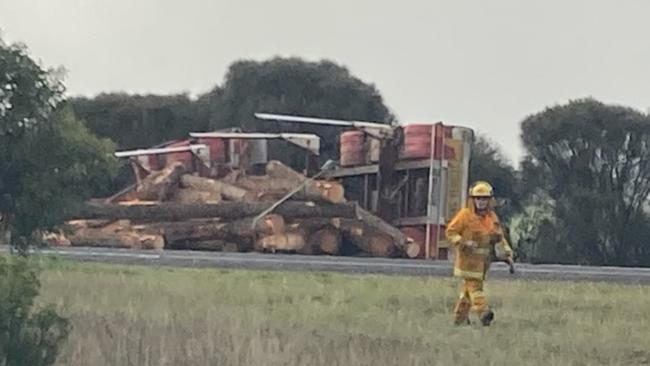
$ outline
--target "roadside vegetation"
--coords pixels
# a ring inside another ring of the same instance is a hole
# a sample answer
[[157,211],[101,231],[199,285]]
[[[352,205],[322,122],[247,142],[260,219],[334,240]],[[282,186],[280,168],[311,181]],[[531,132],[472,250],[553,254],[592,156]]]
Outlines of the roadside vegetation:
[[91,264],[81,264],[58,260],[44,261],[42,302],[55,304],[62,314],[69,317],[73,330],[58,360],[58,365],[450,365],[480,364],[485,365],[628,365],[650,363],[650,313],[641,305],[650,302],[650,292],[643,286],[594,283],[519,281],[488,281],[487,292],[498,316],[492,327],[484,328],[476,324],[465,327],[453,327],[451,309],[457,294],[457,281],[447,278],[364,276],[315,273],[244,271]]

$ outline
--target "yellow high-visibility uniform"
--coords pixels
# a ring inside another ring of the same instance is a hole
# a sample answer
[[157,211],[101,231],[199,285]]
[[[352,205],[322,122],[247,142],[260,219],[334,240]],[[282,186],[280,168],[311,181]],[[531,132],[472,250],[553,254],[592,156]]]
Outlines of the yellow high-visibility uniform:
[[[480,314],[490,309],[483,291],[483,285],[489,266],[490,254],[496,244],[506,256],[512,258],[512,250],[505,239],[499,220],[493,209],[493,199],[489,208],[483,213],[476,212],[473,198],[470,197],[466,208],[461,209],[447,226],[446,233],[448,241],[452,244],[455,251],[454,266],[454,276],[463,278],[460,297],[454,309],[454,315],[457,322],[461,322],[467,319],[470,309]],[[472,248],[465,245],[466,241],[473,241],[477,243],[476,247]]]

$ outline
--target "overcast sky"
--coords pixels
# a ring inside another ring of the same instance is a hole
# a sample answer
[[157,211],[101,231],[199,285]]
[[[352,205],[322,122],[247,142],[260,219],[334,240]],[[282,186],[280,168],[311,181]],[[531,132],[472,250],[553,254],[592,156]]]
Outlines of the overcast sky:
[[589,96],[608,102],[628,105],[644,111],[650,107],[650,0],[602,0],[478,0],[474,1],[290,0],[0,0],[0,25],[5,41],[26,43],[34,56],[48,66],[64,66],[68,71],[66,82],[70,95],[92,95],[102,92],[122,90],[135,93],[202,93],[221,81],[229,64],[240,58],[265,59],[275,55],[303,57],[312,60],[327,58],[344,65],[365,81],[375,83],[382,93],[386,102],[402,122],[441,120],[471,127],[486,134],[501,145],[507,155],[516,163],[523,154],[519,141],[519,123],[528,114],[542,110],[545,106],[565,102],[570,99]]

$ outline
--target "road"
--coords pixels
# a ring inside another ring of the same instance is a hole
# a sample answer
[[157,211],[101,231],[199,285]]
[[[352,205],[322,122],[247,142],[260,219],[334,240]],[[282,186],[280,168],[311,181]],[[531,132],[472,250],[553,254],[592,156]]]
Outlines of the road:
[[[271,270],[308,271],[319,271],[361,274],[409,275],[417,276],[450,276],[452,272],[451,262],[437,261],[399,259],[292,255],[282,254],[237,253],[183,251],[139,251],[128,249],[83,248],[58,248],[52,249],[37,250],[42,255],[54,255],[77,261],[188,267],[204,267]],[[506,264],[494,263],[488,277],[506,279],[581,281],[599,281],[629,283],[650,284],[650,268],[599,267],[566,265],[543,265],[517,264],[517,272],[510,276]]]

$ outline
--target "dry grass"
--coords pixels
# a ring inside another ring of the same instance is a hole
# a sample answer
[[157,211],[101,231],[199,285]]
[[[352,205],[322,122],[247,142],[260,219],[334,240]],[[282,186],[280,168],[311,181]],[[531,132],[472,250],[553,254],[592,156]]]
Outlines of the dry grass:
[[59,360],[60,365],[451,365],[619,365],[650,364],[650,287],[611,284],[490,281],[487,286],[488,295],[497,313],[496,323],[488,329],[479,326],[455,327],[451,324],[451,308],[456,296],[456,281],[452,279],[338,275],[334,274],[205,270],[69,263],[64,261],[49,261],[43,277],[42,301],[56,304],[73,322],[74,330]]

